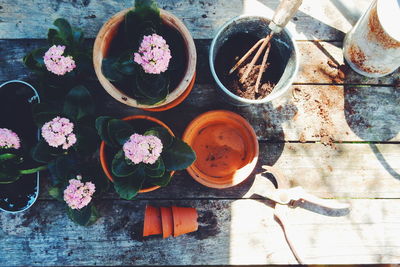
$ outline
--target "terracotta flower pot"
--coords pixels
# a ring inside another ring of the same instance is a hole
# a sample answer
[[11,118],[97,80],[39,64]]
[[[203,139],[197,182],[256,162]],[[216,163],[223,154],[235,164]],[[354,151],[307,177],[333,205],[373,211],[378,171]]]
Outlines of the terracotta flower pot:
[[[107,160],[108,156],[106,152],[106,145],[104,141],[102,141],[100,147],[100,152],[99,150],[101,166],[104,172],[111,182],[114,180],[111,171],[109,164]],[[126,121],[139,120],[147,120],[154,123],[159,125],[166,129],[172,136],[175,136],[171,129],[164,123],[161,121],[153,117],[144,115],[132,115],[134,116],[129,116],[122,119],[122,120]],[[151,192],[161,187],[156,185],[150,187],[139,190],[139,193]],[[176,171],[171,171],[171,175],[172,177],[175,172]]]
[[197,220],[198,216],[197,212],[195,208],[177,207],[173,206],[172,209],[174,228],[173,236],[175,237],[188,233],[193,232],[198,230],[198,224]]
[[93,61],[96,74],[101,84],[108,93],[117,100],[127,105],[151,111],[163,111],[174,107],[181,103],[188,95],[193,87],[195,79],[195,75],[197,55],[195,45],[193,39],[185,25],[176,17],[167,11],[160,9],[160,15],[163,23],[169,27],[176,29],[182,36],[186,50],[187,65],[181,82],[175,88],[171,88],[170,92],[163,103],[155,105],[146,105],[140,104],[133,98],[114,86],[102,73],[102,62],[103,58],[107,57],[111,43],[118,31],[117,31],[119,27],[124,20],[125,15],[131,8],[122,11],[114,15],[111,19],[106,22],[100,30],[96,38],[93,51]]
[[202,184],[209,187],[221,189],[231,187],[240,183],[246,179],[251,173],[256,165],[258,159],[259,149],[256,135],[252,127],[244,118],[233,112],[220,110],[206,112],[197,117],[187,126],[182,139],[192,147],[196,153],[197,157],[196,161],[191,166],[187,168],[188,173],[197,181]]
[[161,216],[160,210],[158,207],[154,207],[150,205],[147,205],[145,211],[144,219],[143,236],[155,235],[163,233],[162,229]]
[[164,239],[169,237],[169,236],[173,235],[173,231],[174,227],[172,211],[171,207],[162,207],[160,208],[161,212],[161,217],[162,225],[163,237]]

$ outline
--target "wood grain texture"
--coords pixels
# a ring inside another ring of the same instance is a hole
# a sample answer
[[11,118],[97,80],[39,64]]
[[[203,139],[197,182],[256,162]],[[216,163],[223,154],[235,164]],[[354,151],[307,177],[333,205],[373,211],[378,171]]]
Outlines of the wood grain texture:
[[[40,201],[27,212],[16,215],[0,214],[0,239],[0,257],[2,266],[34,265],[153,265],[272,264],[292,264],[296,262],[284,238],[282,230],[273,217],[273,205],[269,201],[249,200],[202,200],[180,201],[118,201],[104,200],[99,203],[100,211],[104,216],[96,223],[89,228],[79,227],[67,220],[62,212],[62,204],[51,201]],[[400,229],[398,222],[400,215],[398,207],[400,200],[374,200],[358,199],[349,201],[352,209],[333,212],[308,206],[289,210],[287,215],[291,222],[290,226],[296,233],[291,237],[304,261],[311,264],[397,263],[400,259],[400,242],[396,234]],[[178,237],[162,240],[160,236],[143,239],[141,233],[144,208],[147,203],[158,206],[178,205],[194,207],[198,210],[200,226],[197,232]]]
[[[263,172],[262,165],[269,165],[280,169],[283,174],[291,181],[292,186],[302,186],[306,191],[322,198],[398,198],[400,189],[400,144],[336,144],[334,148],[320,144],[308,143],[261,143],[259,161],[253,173],[244,182],[231,188],[221,190],[206,187],[198,183],[184,171],[176,173],[168,186],[149,193],[140,194],[137,198],[143,200],[166,199],[174,200],[195,199],[234,199],[258,197],[272,183],[264,176],[256,175]],[[40,192],[40,199],[45,200],[53,199],[47,194],[46,175],[43,175]],[[111,188],[112,193],[107,193],[101,198],[114,200],[119,198]]]
[[[53,1],[44,0],[30,1],[19,0],[15,1],[0,0],[0,19],[0,39],[41,38],[47,33],[47,27],[56,19],[60,17],[68,18],[72,24],[83,28],[89,37],[95,37],[101,26],[113,15],[123,9],[133,6],[133,0],[118,0],[96,1],[92,0],[66,1],[57,0]],[[218,29],[229,19],[244,13],[260,13],[272,18],[273,10],[279,5],[279,0],[234,0],[230,1],[194,0],[189,1],[183,0],[172,1],[160,0],[158,2],[160,7],[171,12],[183,21],[196,39],[211,39]],[[288,27],[293,33],[296,40],[342,40],[346,32],[351,29],[351,25],[346,18],[331,1],[325,0],[319,1],[305,0],[297,13]],[[368,0],[359,0],[357,6],[361,11],[366,9]]]
[[[342,42],[307,42],[297,42],[300,56],[300,65],[299,72],[295,79],[294,83],[321,84],[363,84],[396,85],[400,77],[400,72],[399,70],[390,75],[379,78],[369,78],[361,76],[345,65],[342,52]],[[22,64],[22,59],[29,51],[46,45],[46,41],[41,39],[37,40],[27,39],[20,39],[16,40],[0,40],[0,59],[3,67],[0,70],[0,81],[8,80],[16,78],[23,79],[31,79],[29,70]],[[197,39],[195,42],[198,56],[196,84],[213,84],[214,81],[210,71],[208,60],[209,47],[211,43],[211,39],[201,40]],[[88,45],[93,45],[94,39],[88,39]]]

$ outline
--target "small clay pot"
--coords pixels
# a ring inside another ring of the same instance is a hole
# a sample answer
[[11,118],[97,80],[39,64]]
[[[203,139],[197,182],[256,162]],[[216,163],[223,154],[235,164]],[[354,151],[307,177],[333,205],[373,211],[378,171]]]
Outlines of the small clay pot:
[[160,210],[158,207],[154,207],[150,205],[147,205],[145,210],[144,221],[143,232],[143,236],[147,236],[160,234],[162,233],[162,229],[161,216]]
[[198,224],[197,220],[198,216],[197,212],[195,208],[180,207],[172,206],[173,221],[174,225],[173,236],[175,237],[188,233],[193,232],[198,230]]
[[174,227],[172,211],[171,207],[162,207],[160,208],[161,212],[161,217],[162,225],[163,237],[164,239],[169,237],[169,236],[173,235],[173,231]]
[[115,87],[102,73],[102,62],[103,58],[107,57],[112,40],[116,35],[121,24],[124,20],[125,14],[133,8],[128,8],[116,14],[103,25],[98,34],[94,43],[93,56],[94,69],[99,80],[104,89],[114,98],[124,104],[150,111],[163,111],[174,107],[181,103],[189,94],[193,87],[195,78],[197,55],[195,45],[192,37],[189,31],[183,23],[176,17],[167,11],[160,9],[160,15],[163,23],[172,28],[176,29],[182,36],[186,49],[181,53],[186,53],[187,65],[182,79],[176,88],[171,88],[170,92],[163,103],[152,105],[146,105],[140,104],[134,99],[121,90]]
[[[99,153],[100,155],[100,162],[103,170],[106,175],[111,182],[113,182],[114,181],[111,170],[108,164],[107,159],[108,156],[106,152],[106,145],[104,141],[101,142]],[[161,121],[153,117],[144,115],[132,115],[134,116],[129,116],[122,119],[122,120],[126,121],[139,120],[148,120],[157,124],[161,126],[167,130],[172,136],[175,136],[171,129],[164,123]],[[151,192],[161,187],[156,185],[147,188],[143,188],[138,192],[140,193]],[[175,172],[176,171],[171,171],[171,175],[172,177]]]
[[252,172],[257,162],[259,153],[259,149],[257,137],[251,125],[244,118],[237,114],[229,111],[220,110],[206,112],[194,119],[187,127],[183,135],[183,141],[190,145],[196,153],[197,158],[195,162],[187,168],[188,173],[197,181],[202,184],[209,187],[221,189],[231,187],[240,183],[246,179]]

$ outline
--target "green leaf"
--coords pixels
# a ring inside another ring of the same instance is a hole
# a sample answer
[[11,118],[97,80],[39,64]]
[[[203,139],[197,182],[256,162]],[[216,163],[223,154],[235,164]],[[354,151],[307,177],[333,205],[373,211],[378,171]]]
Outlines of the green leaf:
[[72,29],[68,21],[64,19],[60,18],[58,19],[56,19],[53,24],[59,29],[58,35],[65,41],[66,41],[66,44],[70,44],[70,43],[73,39],[72,33]]
[[116,63],[116,69],[121,73],[125,75],[130,76],[134,75],[136,70],[137,64],[134,62],[132,54],[132,50],[130,49],[121,54]]
[[146,177],[143,167],[139,167],[135,173],[130,176],[122,178],[115,177],[114,180],[114,187],[119,196],[124,199],[129,200],[133,199],[138,193],[138,192],[141,188]]
[[47,36],[47,40],[49,44],[54,44],[54,40],[57,35],[58,35],[58,31],[55,29],[49,29],[48,32]]
[[63,190],[60,188],[56,186],[51,186],[53,187],[49,187],[48,191],[50,196],[59,201],[64,201],[63,196]]
[[67,214],[70,219],[74,222],[80,225],[84,226],[88,226],[94,223],[99,218],[99,214],[96,208],[91,204],[89,204],[89,205],[79,210],[77,209],[72,209],[68,207],[67,208]]
[[108,122],[114,118],[107,116],[101,116],[96,119],[95,126],[97,130],[97,132],[100,137],[107,145],[112,146],[116,146],[116,144],[114,144],[108,132]]
[[64,106],[64,112],[68,117],[72,118],[76,121],[86,116],[90,115],[94,115],[95,111],[95,107],[93,99],[91,95],[87,89],[83,86],[79,85],[71,89],[67,95],[65,99]]
[[161,141],[163,145],[163,149],[167,149],[172,143],[173,139],[173,137],[168,131],[168,130],[163,127],[153,127],[143,134],[148,136],[151,135],[158,137]]
[[170,81],[168,75],[164,73],[162,74],[146,74],[141,71],[141,75],[136,75],[136,81],[137,91],[142,95],[150,99],[161,99],[161,100],[165,99],[168,94],[169,83]]
[[74,146],[74,147],[78,153],[86,154],[89,155],[95,152],[99,146],[100,141],[97,133],[95,129],[89,126],[88,126],[81,124],[77,124],[76,128],[76,132],[77,142]]
[[170,181],[172,176],[171,176],[170,172],[165,172],[163,176],[158,178],[149,178],[148,181],[155,185],[157,185],[163,187],[167,186],[168,185]]
[[13,153],[2,153],[4,154],[0,154],[0,161],[3,161],[13,159],[17,157],[17,155]]
[[165,166],[167,171],[180,170],[186,169],[195,161],[196,157],[195,153],[192,148],[180,139],[174,138],[174,140],[170,147],[162,152],[162,157],[164,161]]
[[40,128],[47,122],[60,115],[60,111],[59,111],[54,107],[48,104],[44,103],[37,103],[33,105],[32,112],[33,119],[36,125]]
[[134,131],[131,125],[127,122],[122,120],[116,119],[112,119],[108,121],[108,135],[113,143],[116,144],[122,145],[128,140],[130,136],[133,132]]
[[138,164],[129,164],[126,159],[124,153],[124,152],[121,148],[115,155],[112,162],[112,172],[114,176],[121,177],[126,177],[132,175],[137,170],[138,166]]
[[78,45],[82,43],[84,39],[84,34],[82,30],[80,29],[74,28],[72,29],[73,31],[73,41]]
[[118,71],[117,60],[118,59],[114,58],[109,57],[111,58],[104,58],[102,61],[102,72],[105,77],[111,82],[116,82],[120,81],[125,77]]
[[40,48],[36,49],[27,54],[23,59],[23,61],[25,65],[26,66],[32,70],[39,73],[45,73],[49,72],[45,69],[44,65],[44,61],[43,57],[45,53],[47,50],[47,48]]
[[163,161],[162,158],[159,158],[155,164],[151,165],[146,165],[145,171],[147,176],[154,178],[158,178],[163,176],[165,172],[165,166]]
[[2,167],[0,171],[0,184],[7,184],[12,183],[16,181],[22,176],[16,168],[10,168],[10,166],[6,167],[8,168],[4,168]]
[[77,166],[77,162],[75,158],[71,155],[67,154],[69,155],[63,155],[58,157],[54,160],[49,163],[48,166],[51,176],[53,180],[53,184],[63,184],[67,183],[69,179],[75,178],[78,173]]
[[48,145],[45,140],[41,139],[33,148],[31,153],[32,157],[35,161],[43,163],[47,163],[54,159],[54,158],[62,153],[63,152],[59,150]]

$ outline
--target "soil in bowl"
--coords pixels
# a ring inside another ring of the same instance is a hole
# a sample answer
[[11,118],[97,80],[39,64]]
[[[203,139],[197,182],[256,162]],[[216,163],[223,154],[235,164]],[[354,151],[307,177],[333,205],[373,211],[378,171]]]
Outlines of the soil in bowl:
[[[38,131],[31,116],[32,103],[36,101],[33,90],[26,85],[19,83],[9,83],[0,88],[0,119],[0,128],[7,128],[17,133],[21,141],[21,149],[26,148],[25,162],[22,167],[28,169],[38,165],[29,157],[29,148],[33,146],[37,141]],[[30,206],[35,201],[38,189],[37,174],[25,175],[15,182],[8,184],[0,184],[0,208],[9,211],[20,211]]]
[[[170,92],[180,84],[185,74],[185,70],[187,69],[188,61],[188,53],[182,35],[174,28],[166,24],[162,24],[159,34],[164,38],[169,46],[172,58],[171,58],[168,69],[166,72],[169,78],[169,84]],[[124,25],[122,22],[115,37],[112,41],[106,57],[120,56],[121,51],[132,51],[132,61],[133,59],[133,55],[139,48],[141,40],[136,40],[134,44],[130,44],[125,37],[125,32]],[[135,97],[134,93],[136,88],[134,77],[130,76],[125,76],[125,79],[119,82],[113,82],[114,86],[115,86],[134,99]]]
[[247,65],[249,64],[255,53],[255,51],[233,74],[228,75],[229,71],[236,63],[260,38],[250,33],[237,33],[228,38],[226,42],[221,46],[217,52],[215,60],[215,69],[218,77],[224,86],[232,92],[240,97],[241,97],[253,100],[264,98],[270,94],[282,75],[284,68],[282,67],[281,58],[279,54],[279,51],[273,41],[272,41],[267,63],[268,63],[266,70],[263,74],[258,92],[255,92],[255,85],[261,65],[263,54],[259,57],[256,63],[245,82],[241,83],[239,80],[243,74]]

